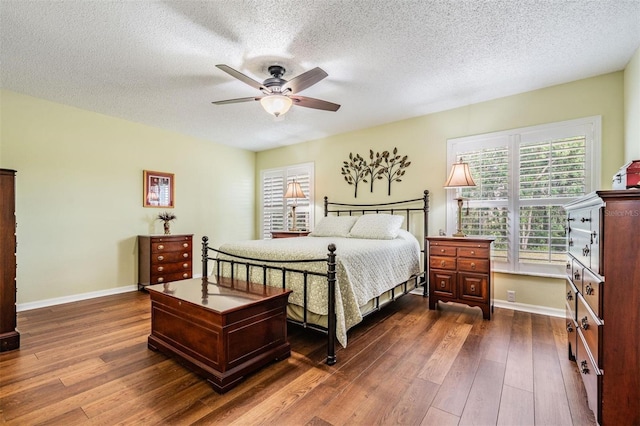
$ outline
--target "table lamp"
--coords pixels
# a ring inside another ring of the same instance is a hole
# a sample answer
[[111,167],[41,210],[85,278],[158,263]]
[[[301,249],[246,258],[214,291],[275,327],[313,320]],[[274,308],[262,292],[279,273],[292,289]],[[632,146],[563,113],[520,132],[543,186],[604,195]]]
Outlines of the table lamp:
[[468,163],[463,162],[461,157],[458,163],[454,163],[451,170],[448,178],[444,186],[445,189],[456,189],[458,192],[458,196],[456,198],[458,206],[457,227],[457,231],[452,237],[465,237],[465,235],[462,231],[462,214],[463,198],[460,193],[460,188],[477,186],[476,185],[471,175]]
[[288,183],[286,192],[284,196],[285,199],[293,199],[294,201],[292,207],[292,227],[288,230],[293,231],[297,231],[296,222],[296,216],[297,198],[306,198],[299,183],[294,180]]

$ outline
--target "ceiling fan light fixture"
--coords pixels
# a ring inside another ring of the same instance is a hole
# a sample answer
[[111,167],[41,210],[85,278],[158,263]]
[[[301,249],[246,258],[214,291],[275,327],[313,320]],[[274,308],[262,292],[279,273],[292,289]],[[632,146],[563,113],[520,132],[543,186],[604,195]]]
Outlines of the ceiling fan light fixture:
[[289,97],[279,94],[273,94],[261,98],[260,102],[263,108],[269,113],[277,117],[285,114],[289,110],[292,105],[293,101]]

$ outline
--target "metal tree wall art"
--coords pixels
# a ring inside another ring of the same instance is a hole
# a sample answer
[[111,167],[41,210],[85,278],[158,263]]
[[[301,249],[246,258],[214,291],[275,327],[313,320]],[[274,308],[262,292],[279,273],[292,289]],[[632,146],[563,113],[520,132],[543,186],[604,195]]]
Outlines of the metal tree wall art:
[[349,185],[355,185],[354,196],[357,198],[358,183],[362,180],[366,182],[364,179],[367,174],[366,162],[363,157],[358,154],[353,155],[353,153],[349,153],[349,161],[344,161],[341,170],[341,172],[344,178]]
[[406,155],[402,157],[397,154],[398,150],[395,146],[391,155],[388,151],[384,151],[381,156],[381,162],[382,168],[378,173],[388,179],[388,195],[391,195],[391,183],[395,181],[399,182],[403,181],[400,178],[405,174],[405,170],[411,163]]
[[[380,169],[380,164],[382,160],[382,156],[379,152],[374,155],[374,151],[370,150],[369,158],[370,160],[366,167],[366,174],[371,176],[369,180],[370,186],[370,192],[373,192],[373,184],[376,179],[383,179],[383,176],[381,174],[382,169]],[[363,182],[367,182],[366,178]]]
[[393,148],[392,154],[388,151],[374,153],[371,149],[369,153],[369,163],[359,154],[349,153],[349,161],[344,161],[341,170],[342,175],[349,185],[355,185],[354,195],[357,199],[358,183],[361,181],[366,183],[370,183],[370,191],[373,192],[373,184],[375,180],[380,180],[386,178],[388,182],[388,195],[391,195],[391,182],[402,182],[401,178],[405,173],[407,168],[411,163],[406,155],[404,156],[399,155],[397,148]]

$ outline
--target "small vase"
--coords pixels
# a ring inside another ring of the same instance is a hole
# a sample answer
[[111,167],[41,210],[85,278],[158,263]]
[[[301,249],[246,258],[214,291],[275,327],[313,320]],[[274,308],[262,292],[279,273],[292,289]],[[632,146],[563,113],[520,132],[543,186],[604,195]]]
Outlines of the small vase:
[[170,223],[169,221],[165,221],[164,224],[164,234],[166,235],[170,235]]

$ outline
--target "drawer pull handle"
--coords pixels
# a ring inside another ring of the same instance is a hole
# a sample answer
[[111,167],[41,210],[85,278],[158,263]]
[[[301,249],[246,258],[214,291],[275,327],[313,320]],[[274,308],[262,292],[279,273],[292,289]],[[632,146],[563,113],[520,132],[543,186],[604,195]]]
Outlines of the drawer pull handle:
[[567,323],[567,328],[566,326],[567,332],[569,332],[570,333],[574,331],[573,326],[571,322]]
[[183,268],[188,268],[189,266],[189,264],[188,263],[184,263],[183,266]]
[[583,256],[589,256],[590,251],[590,247],[589,249],[588,245],[584,245],[586,246],[582,249]]
[[159,282],[163,282],[164,280],[164,278],[162,277],[160,277],[156,280]]
[[164,248],[164,245],[160,244],[162,245],[158,245],[158,249],[161,250],[165,249]]
[[587,316],[586,316],[581,319],[581,326],[583,330],[587,330],[589,327],[588,320]]
[[589,284],[586,285],[585,291],[586,295],[592,295],[594,291],[592,286]]
[[574,299],[573,298],[572,291],[571,291],[567,292],[567,294],[566,299],[570,301]]
[[471,269],[475,269],[476,267],[476,265],[473,261],[470,265]]
[[156,258],[160,261],[164,260],[164,256],[161,255]]
[[574,279],[576,280],[580,280],[581,278],[579,271],[576,271],[574,274]]
[[592,219],[583,217],[582,219],[581,217],[581,222],[590,222],[591,220]]
[[475,255],[476,254],[474,250],[473,249],[470,253],[472,254],[470,255]]
[[443,267],[447,264],[446,263],[443,259],[440,264],[441,267]]
[[581,373],[587,375],[585,374],[589,374],[589,371],[588,364],[586,360],[582,360],[580,364],[581,366]]
[[189,244],[187,243],[183,243],[183,247],[187,248],[188,246],[189,248]]
[[447,251],[444,249],[439,250],[442,252],[440,253],[444,253]]
[[440,283],[440,287],[443,288],[445,288],[445,282],[443,279]]
[[188,273],[184,273],[183,276],[183,278],[188,278],[189,274]]
[[159,266],[157,269],[158,272],[162,272],[164,269],[164,267],[163,266]]
[[189,256],[189,254],[187,253],[183,253],[183,257],[186,258],[190,257]]
[[470,291],[475,293],[476,292],[476,288],[474,284],[473,283],[470,287]]

